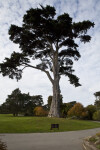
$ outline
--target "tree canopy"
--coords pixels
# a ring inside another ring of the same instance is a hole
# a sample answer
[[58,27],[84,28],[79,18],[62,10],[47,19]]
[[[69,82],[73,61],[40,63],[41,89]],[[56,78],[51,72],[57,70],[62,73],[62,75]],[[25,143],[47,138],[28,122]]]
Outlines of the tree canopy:
[[96,92],[95,91],[94,95],[96,98],[100,100],[100,91]]
[[[86,34],[88,29],[92,27],[94,27],[94,23],[93,23],[88,20],[89,21],[77,22],[79,23],[72,22],[72,18],[68,15],[70,14],[65,13],[57,17],[55,17],[56,13],[55,8],[47,5],[46,7],[41,6],[41,8],[31,9],[27,11],[23,18],[23,22],[22,27],[19,27],[15,25],[11,25],[10,29],[9,30],[10,40],[17,44],[19,44],[21,51],[21,53],[13,52],[10,58],[5,58],[4,62],[0,64],[1,71],[3,75],[3,76],[7,75],[11,78],[15,78],[14,77],[18,80],[22,77],[22,74],[24,67],[32,67],[36,69],[38,69],[45,72],[49,77],[52,82],[52,80],[50,77],[48,72],[45,71],[49,68],[51,72],[52,71],[53,65],[52,58],[53,60],[53,53],[56,52],[56,49],[59,50],[58,55],[58,59],[60,66],[59,70],[59,74],[68,76],[71,84],[73,84],[77,87],[79,85],[78,80],[78,78],[71,73],[75,71],[72,68],[73,62],[71,58],[74,58],[74,60],[78,60],[80,58],[80,54],[78,51],[78,46],[75,42],[74,39],[78,38],[83,42],[89,42],[91,38],[90,36]],[[35,66],[30,65],[31,59],[28,58],[30,57],[33,59],[38,59],[42,62]],[[25,66],[21,69],[20,66]]]

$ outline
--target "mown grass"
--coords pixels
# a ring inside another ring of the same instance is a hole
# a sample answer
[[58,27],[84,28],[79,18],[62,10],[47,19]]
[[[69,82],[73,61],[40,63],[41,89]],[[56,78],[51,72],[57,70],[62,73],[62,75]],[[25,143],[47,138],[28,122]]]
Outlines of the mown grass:
[[[78,120],[73,120],[61,118],[55,118],[39,117],[14,117],[11,115],[4,115],[0,114],[0,133],[31,133],[42,132],[40,133],[45,132],[56,132],[71,131],[80,130],[96,128],[100,127],[100,123],[90,121]],[[60,127],[59,130],[57,129],[50,130],[50,128],[51,124],[55,124],[53,123],[58,123]]]

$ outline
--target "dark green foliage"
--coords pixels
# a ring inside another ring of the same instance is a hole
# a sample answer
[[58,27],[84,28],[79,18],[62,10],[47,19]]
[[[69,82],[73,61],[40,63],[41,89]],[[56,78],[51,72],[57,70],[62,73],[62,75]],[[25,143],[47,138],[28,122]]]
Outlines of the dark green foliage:
[[92,27],[90,26],[94,27],[94,23],[93,23],[88,20],[86,21],[75,23],[73,23],[73,28],[76,34],[80,34],[79,33],[84,35],[88,32],[86,31]]
[[93,119],[93,115],[96,110],[96,106],[92,105],[88,105],[86,108],[87,115],[87,119],[92,120]]
[[45,111],[49,111],[50,107],[49,109],[48,104],[46,104],[42,106]]
[[18,81],[22,76],[22,68],[17,68],[19,67],[24,63],[29,63],[29,59],[24,56],[26,55],[19,53],[14,52],[11,54],[11,58],[5,58],[5,63],[0,64],[1,69],[3,77],[4,76],[9,75],[9,78],[13,79],[15,77]]
[[97,110],[93,115],[93,120],[100,121],[100,110]]
[[29,115],[34,115],[33,113],[33,109],[37,106],[42,106],[43,104],[43,100],[41,95],[30,96],[28,92],[28,94],[22,93],[21,92],[19,89],[14,89],[16,90],[12,91],[11,95],[8,95],[8,99],[7,97],[5,104],[4,102],[0,107],[0,112],[3,113],[10,113],[14,115],[14,116],[18,116],[18,114]]
[[93,94],[97,97],[100,97],[100,91],[96,92]]
[[6,103],[10,112],[13,113],[14,116],[17,116],[20,110],[20,109],[23,105],[22,97],[21,92],[19,89],[15,89],[11,94],[10,96],[9,94],[7,100],[6,98]]
[[62,117],[67,117],[67,114],[70,109],[76,104],[76,101],[74,101],[67,103],[63,103],[61,107],[61,111]]
[[7,103],[5,101],[0,107],[0,114],[7,114],[11,112],[8,107]]
[[[31,67],[37,69],[38,69],[47,73],[48,70],[52,71],[53,66],[53,62],[52,60],[54,51],[52,46],[54,45],[56,50],[58,51],[59,73],[59,75],[64,75],[69,77],[69,79],[70,83],[75,85],[76,87],[81,85],[79,83],[79,78],[77,77],[73,74],[74,70],[72,69],[73,65],[73,61],[72,57],[74,60],[78,60],[80,58],[80,54],[78,50],[78,46],[76,42],[75,44],[75,39],[78,38],[83,42],[89,42],[91,38],[87,33],[88,29],[92,27],[94,27],[94,23],[90,22],[89,20],[81,22],[75,23],[72,22],[72,18],[68,15],[70,14],[65,13],[55,18],[56,12],[55,8],[47,5],[46,7],[41,6],[41,8],[35,8],[37,9],[32,8],[26,12],[26,13],[23,18],[23,23],[21,27],[19,27],[15,25],[11,25],[10,29],[9,30],[10,40],[17,44],[19,44],[20,50],[21,48],[21,53],[18,53],[14,52],[11,56],[10,58],[5,58],[4,62],[0,64],[0,71],[4,77],[5,76],[8,75],[11,79],[16,78],[17,80],[21,79],[23,70],[26,67]],[[36,66],[32,66],[30,65],[31,61],[30,56],[33,60],[38,59],[42,62]],[[65,48],[62,47],[65,46]]]
[[96,98],[96,99],[94,104],[99,111],[100,108],[100,91],[96,92],[95,91],[94,95]]
[[[48,108],[49,110],[51,105],[52,99],[53,95],[52,97],[51,95],[48,97],[47,104],[48,102],[47,106],[48,104]],[[60,106],[64,105],[63,104],[63,97],[64,96],[60,95]]]
[[33,113],[33,109],[37,106],[42,106],[43,104],[43,99],[41,95],[38,95],[34,96],[30,96],[28,101],[28,98],[25,104],[24,111],[24,115],[28,116],[35,115]]
[[95,103],[94,104],[99,111],[100,108],[100,100],[95,100]]

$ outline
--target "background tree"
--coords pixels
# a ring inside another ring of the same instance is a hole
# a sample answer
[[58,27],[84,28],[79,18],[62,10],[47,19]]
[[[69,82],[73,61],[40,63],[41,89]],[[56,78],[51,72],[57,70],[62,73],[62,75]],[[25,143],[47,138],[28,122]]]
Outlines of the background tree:
[[87,115],[84,108],[82,104],[78,103],[76,103],[68,112],[68,117],[73,117],[74,116],[78,118],[82,118],[81,119],[85,117]]
[[96,92],[94,94],[97,100],[100,100],[100,91]]
[[100,110],[96,110],[98,111],[94,112],[93,116],[93,120],[95,120],[100,121]]
[[93,119],[93,115],[96,110],[96,106],[92,105],[88,105],[86,108],[87,114],[87,119],[92,120]]
[[[68,15],[70,14],[65,13],[59,16],[56,15],[56,11],[55,8],[47,5],[46,7],[40,6],[42,7],[34,9],[32,8],[27,11],[23,18],[23,23],[21,27],[15,26],[17,25],[11,25],[10,29],[9,30],[10,40],[19,45],[21,51],[20,53],[16,52],[12,53],[10,58],[5,58],[4,62],[0,64],[0,72],[1,72],[3,76],[8,76],[13,79],[14,78],[18,79],[17,80],[21,79],[22,75],[24,69],[28,67],[35,69],[37,69],[45,73],[48,77],[53,87],[53,97],[49,114],[49,116],[56,117],[60,117],[60,89],[59,82],[62,74],[68,77],[71,84],[75,85],[75,87],[80,86],[79,82],[79,78],[74,74],[73,63],[75,59],[76,61],[80,58],[80,54],[78,50],[78,44],[76,43],[76,39],[80,39],[80,41],[85,43],[90,41],[91,37],[87,34],[88,28],[89,30],[92,26],[93,28],[95,24],[88,20],[87,21],[79,22],[78,23],[72,22],[72,18]],[[38,58],[39,62],[35,67],[33,60]],[[50,72],[50,70],[52,72],[52,76]]]
[[34,115],[33,113],[33,109],[37,106],[42,106],[43,104],[43,99],[41,95],[36,95],[30,96],[30,94],[29,93],[25,94],[27,93],[20,93],[22,92],[18,89],[20,88],[15,89],[10,95],[9,94],[6,100],[0,107],[0,113],[11,113],[15,116],[18,116],[18,114],[26,115],[30,116]]
[[94,95],[96,98],[96,99],[94,104],[99,111],[100,108],[100,91],[96,92],[95,91]]
[[5,101],[0,107],[0,114],[10,114],[11,112],[11,110],[9,110],[9,107],[7,103]]
[[42,106],[45,111],[49,112],[48,104],[46,104]]
[[12,95],[8,95],[8,98],[6,100],[6,104],[8,105],[9,109],[11,112],[11,114],[12,112],[14,116],[18,116],[18,114],[20,111],[21,106],[23,106],[23,102],[21,98],[22,98],[21,94],[21,90],[20,92],[19,88],[15,89],[11,94]]
[[29,96],[29,100],[27,97],[25,104],[24,110],[24,114],[27,116],[34,115],[33,111],[36,106],[42,106],[43,104],[43,99],[41,95],[36,95],[34,96]]
[[62,117],[67,117],[67,114],[70,109],[76,104],[76,101],[71,101],[73,102],[64,103],[62,104],[61,109],[61,113]]

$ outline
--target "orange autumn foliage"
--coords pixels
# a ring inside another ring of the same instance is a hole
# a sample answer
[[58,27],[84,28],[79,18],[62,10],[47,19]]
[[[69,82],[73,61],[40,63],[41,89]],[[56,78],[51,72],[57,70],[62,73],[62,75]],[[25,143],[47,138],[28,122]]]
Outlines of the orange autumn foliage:
[[47,116],[48,112],[44,110],[42,106],[38,106],[36,107],[35,107],[34,111],[34,115],[37,116]]
[[85,110],[82,104],[80,103],[76,103],[68,112],[68,117],[71,117],[76,116],[78,118],[85,118],[87,114],[85,111]]

